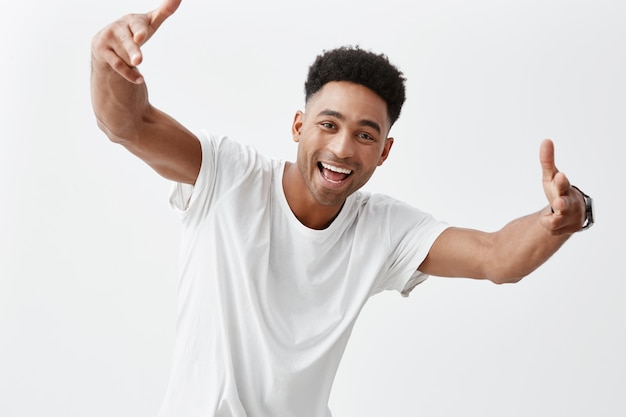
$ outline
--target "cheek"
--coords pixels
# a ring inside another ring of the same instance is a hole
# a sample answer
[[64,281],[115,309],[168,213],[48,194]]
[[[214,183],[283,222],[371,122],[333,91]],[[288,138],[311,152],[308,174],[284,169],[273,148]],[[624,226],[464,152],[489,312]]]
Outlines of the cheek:
[[389,155],[390,145],[385,145],[380,151],[377,156],[377,166],[378,166],[382,165]]
[[312,140],[311,135],[301,136],[298,143],[298,151],[297,149],[298,154],[303,156],[309,158],[316,153],[315,148],[316,150],[316,143],[314,139]]
[[377,166],[381,165],[384,160],[383,154],[381,150],[377,148],[377,149],[373,150],[366,155],[364,161],[366,160],[368,166]]
[[302,169],[306,167],[311,163],[309,161],[310,157],[305,146],[301,140],[298,144],[297,153],[297,162],[301,169]]

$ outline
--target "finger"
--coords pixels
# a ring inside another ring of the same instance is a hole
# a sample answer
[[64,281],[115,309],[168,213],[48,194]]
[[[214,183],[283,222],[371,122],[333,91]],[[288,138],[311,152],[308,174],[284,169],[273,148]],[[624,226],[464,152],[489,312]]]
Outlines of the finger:
[[567,177],[564,173],[558,172],[554,177],[554,186],[556,193],[556,195],[560,196],[564,196],[568,194],[570,190],[570,183]]
[[555,175],[559,172],[555,165],[554,150],[554,144],[550,139],[546,139],[541,143],[540,152],[540,161],[542,169],[542,177],[544,182],[552,181]]
[[[150,37],[155,32],[150,26],[150,20],[149,15],[145,14],[143,15],[135,15],[128,23],[128,29],[131,34],[133,43],[135,44],[138,50]],[[141,51],[133,51],[138,52],[141,56]],[[135,65],[139,64],[138,61]]]
[[133,42],[132,35],[127,24],[121,21],[115,23],[95,36],[92,45],[92,53],[95,61],[99,61],[107,64],[126,79],[132,82],[141,82],[139,74],[135,67],[141,60],[141,52],[137,44]]
[[541,223],[544,228],[552,235],[557,235],[568,232],[569,228],[563,216],[560,216],[552,214],[551,215],[543,216],[541,219]]
[[544,228],[545,228],[552,233],[558,234],[567,229],[570,225],[570,218],[563,213],[566,204],[565,200],[559,197],[553,201],[554,210],[548,210],[545,214],[541,219],[541,222]]
[[[540,219],[541,224],[551,235],[557,235],[567,233],[574,233],[580,229],[582,222],[579,221],[577,217],[560,211],[556,211],[553,213],[548,210]],[[554,202],[564,208],[566,203],[563,199],[559,198]]]
[[121,21],[112,28],[112,33],[110,33],[106,43],[112,51],[119,56],[120,59],[129,67],[135,67],[140,64],[143,59],[140,46],[134,39],[134,31],[138,25],[136,22],[142,20],[138,17],[133,17],[129,22]]
[[552,201],[550,205],[550,208],[553,214],[557,216],[561,216],[566,207],[566,203],[565,200],[561,197],[557,197],[552,200]]
[[115,51],[129,66],[133,67],[138,65],[142,62],[143,56],[140,47],[141,44],[136,42],[135,38],[136,36],[136,31],[138,30],[136,21],[132,21],[124,28],[122,33],[119,34],[120,43],[115,45]]
[[128,65],[114,50],[111,49],[103,52],[103,57],[104,61],[120,75],[128,81],[132,83],[139,84],[143,82],[143,77],[136,67]]
[[550,201],[550,206],[553,213],[560,215],[566,208],[566,200],[563,198],[569,194],[570,184],[565,174],[559,172],[554,176],[553,181],[546,183],[548,188],[546,188],[546,195]]
[[165,20],[175,13],[179,6],[182,0],[163,0],[158,8],[149,13],[151,26],[155,32]]

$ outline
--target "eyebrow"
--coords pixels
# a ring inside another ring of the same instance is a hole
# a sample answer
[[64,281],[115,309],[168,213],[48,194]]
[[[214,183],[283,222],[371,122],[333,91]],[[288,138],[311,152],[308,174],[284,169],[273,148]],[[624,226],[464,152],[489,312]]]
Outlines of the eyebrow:
[[[329,109],[325,109],[320,112],[317,116],[331,116],[343,121],[346,117],[341,113],[337,111]],[[382,130],[379,124],[373,121],[366,119],[362,119],[357,123],[361,126],[367,126],[372,128],[376,130],[380,134]]]

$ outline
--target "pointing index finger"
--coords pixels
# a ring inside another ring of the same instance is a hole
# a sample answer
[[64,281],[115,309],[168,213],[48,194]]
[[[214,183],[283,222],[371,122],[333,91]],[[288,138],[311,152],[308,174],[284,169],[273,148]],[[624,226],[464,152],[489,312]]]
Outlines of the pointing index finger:
[[151,24],[155,30],[168,18],[175,13],[179,6],[182,0],[163,0],[157,9],[151,12]]

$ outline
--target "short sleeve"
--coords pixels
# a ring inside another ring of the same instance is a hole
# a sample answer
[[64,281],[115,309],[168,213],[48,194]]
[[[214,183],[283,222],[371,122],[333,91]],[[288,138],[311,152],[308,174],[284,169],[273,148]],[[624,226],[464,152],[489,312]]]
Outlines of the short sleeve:
[[422,249],[418,255],[415,264],[417,264],[410,277],[402,287],[400,291],[401,295],[405,297],[408,297],[412,290],[418,285],[425,281],[430,276],[424,273],[423,273],[417,269],[425,259],[432,246],[441,233],[448,227],[448,224],[441,222],[435,222],[432,226],[431,232],[430,232],[422,243]]
[[384,230],[379,231],[380,235],[386,235],[389,248],[388,268],[377,284],[377,290],[396,290],[406,297],[419,284],[425,281],[429,276],[417,270],[428,254],[432,246],[441,233],[450,226],[445,222],[441,221],[429,214],[407,204],[388,198],[389,200],[377,205],[383,208],[382,223]]

